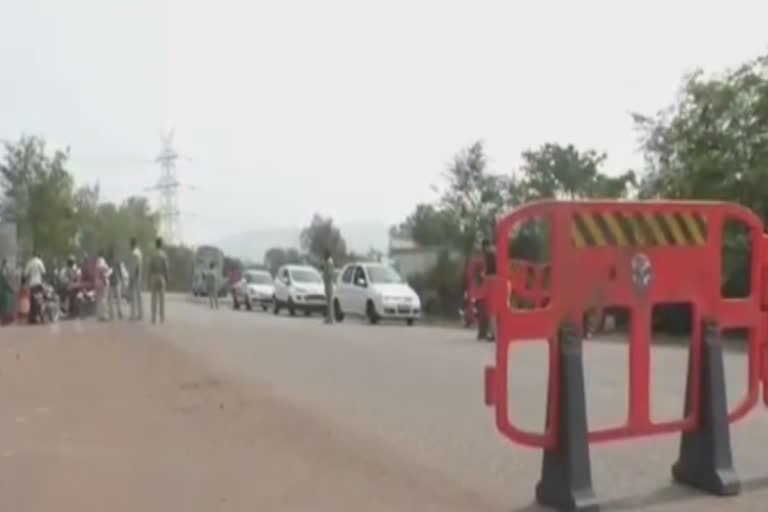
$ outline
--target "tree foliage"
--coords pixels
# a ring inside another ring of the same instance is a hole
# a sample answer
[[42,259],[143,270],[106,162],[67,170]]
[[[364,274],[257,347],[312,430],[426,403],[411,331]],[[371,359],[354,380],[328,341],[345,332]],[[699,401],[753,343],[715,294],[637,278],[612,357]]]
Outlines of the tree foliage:
[[300,264],[304,260],[298,250],[294,248],[286,248],[274,247],[266,251],[264,258],[264,263],[273,275],[275,275],[280,267],[287,264]]
[[157,233],[157,219],[145,197],[130,197],[119,205],[100,201],[99,186],[86,186],[76,189],[74,179],[67,169],[68,151],[56,151],[50,155],[42,138],[24,136],[16,143],[6,143],[4,160],[0,163],[0,188],[3,194],[0,209],[3,218],[17,222],[20,249],[26,258],[33,252],[38,252],[47,261],[60,264],[70,253],[79,257],[95,255],[99,250],[115,249],[120,257],[127,253],[129,237],[136,236],[145,251],[150,248]]
[[698,71],[685,78],[675,103],[651,117],[634,114],[635,123],[641,134],[641,140],[648,169],[641,186],[642,196],[647,197],[717,199],[737,202],[754,210],[764,219],[768,219],[768,125],[768,56],[763,56],[719,76],[709,77]]
[[446,183],[440,202],[440,209],[455,222],[455,228],[448,231],[455,236],[454,244],[465,257],[469,255],[482,237],[492,237],[496,219],[508,205],[515,202],[517,194],[516,183],[512,177],[495,174],[488,171],[487,160],[482,142],[478,141],[455,155],[453,161],[444,174]]
[[74,185],[73,179],[66,169],[68,152],[56,151],[49,157],[44,140],[37,137],[23,137],[17,144],[5,144],[5,156],[0,166],[0,185],[3,191],[2,217],[17,223],[20,247],[25,253],[38,252],[46,258],[67,249],[71,244],[75,229],[71,199]]
[[324,217],[319,214],[314,214],[309,225],[302,230],[300,236],[300,243],[302,250],[310,256],[313,260],[322,261],[325,251],[330,251],[331,255],[335,261],[339,262],[344,260],[347,254],[347,250],[346,243],[339,229],[334,225],[333,220],[329,217]]
[[391,235],[410,239],[420,245],[428,247],[433,246],[454,246],[460,237],[461,233],[458,220],[452,211],[435,205],[422,203],[418,205],[412,213],[399,226],[393,226],[390,231]]
[[521,186],[525,200],[546,199],[618,198],[625,197],[636,181],[634,172],[630,171],[615,177],[604,174],[600,170],[607,157],[605,153],[599,153],[593,150],[580,151],[572,145],[563,145],[548,143],[535,150],[528,150],[523,153],[523,164],[521,170],[523,176]]

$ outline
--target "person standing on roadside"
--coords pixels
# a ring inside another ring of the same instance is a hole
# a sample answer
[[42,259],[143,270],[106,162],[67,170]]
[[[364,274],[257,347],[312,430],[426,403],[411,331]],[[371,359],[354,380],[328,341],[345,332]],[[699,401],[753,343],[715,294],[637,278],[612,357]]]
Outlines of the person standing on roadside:
[[[37,252],[35,252],[32,258],[28,262],[24,272],[28,285],[30,297],[38,297],[42,294],[43,290],[44,277],[46,273],[45,265]],[[42,304],[35,300],[30,300],[29,323],[34,323],[38,321],[41,313]]]
[[218,278],[216,270],[216,262],[211,262],[208,269],[204,273],[204,278],[207,292],[209,299],[209,304],[211,309],[219,310],[218,291]]
[[96,308],[98,320],[103,322],[108,320],[107,302],[109,293],[109,286],[112,272],[113,272],[106,260],[105,251],[99,251],[95,266],[94,279],[94,284],[96,295]]
[[7,259],[3,258],[0,264],[0,325],[4,326],[12,323],[15,315],[15,293],[13,283],[13,278],[12,271]]
[[323,271],[323,277],[326,299],[325,324],[333,324],[333,285],[334,263],[330,250],[325,250],[324,254]]
[[114,320],[117,312],[117,318],[122,320],[123,316],[121,300],[122,300],[123,278],[123,268],[121,262],[117,261],[114,247],[109,250],[107,261],[108,265],[111,267],[112,271],[109,277],[109,286],[107,299],[108,305],[109,320]]
[[151,294],[151,305],[152,323],[156,324],[159,312],[159,321],[164,324],[165,318],[165,292],[168,281],[168,258],[163,248],[163,240],[159,236],[156,240],[155,249],[149,260],[149,275]]
[[130,320],[139,321],[143,320],[142,286],[144,273],[143,272],[143,255],[141,250],[138,246],[136,237],[130,239],[131,255],[129,268],[130,304]]
[[494,335],[491,323],[491,316],[489,311],[490,279],[494,278],[496,274],[496,258],[495,249],[488,239],[483,239],[481,243],[484,265],[485,275],[483,281],[483,292],[480,300],[477,301],[478,317],[478,325],[477,340],[494,340]]

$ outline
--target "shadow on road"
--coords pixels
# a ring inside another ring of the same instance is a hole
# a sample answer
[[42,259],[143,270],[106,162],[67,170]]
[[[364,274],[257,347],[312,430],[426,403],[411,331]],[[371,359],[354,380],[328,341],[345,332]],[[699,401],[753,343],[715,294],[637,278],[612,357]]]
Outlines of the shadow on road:
[[[671,482],[668,486],[637,495],[605,500],[600,503],[600,510],[604,512],[619,512],[639,510],[647,510],[684,501],[694,504],[707,500],[721,499]],[[742,481],[742,494],[760,490],[768,488],[768,476],[762,476]],[[538,512],[551,510],[536,503],[532,503],[521,508],[515,509],[511,512]]]

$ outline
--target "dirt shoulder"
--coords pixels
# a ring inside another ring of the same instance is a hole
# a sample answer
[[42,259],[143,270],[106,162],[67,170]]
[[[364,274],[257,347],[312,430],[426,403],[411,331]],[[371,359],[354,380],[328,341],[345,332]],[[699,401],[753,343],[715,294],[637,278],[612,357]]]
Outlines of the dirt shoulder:
[[123,324],[108,325],[63,323],[53,328],[13,328],[0,331],[0,509],[19,511],[202,511],[222,510],[301,511],[425,511],[494,510],[483,498],[444,477],[393,455],[384,448],[280,402],[267,390],[213,373],[190,356],[179,353],[153,336],[150,326]]

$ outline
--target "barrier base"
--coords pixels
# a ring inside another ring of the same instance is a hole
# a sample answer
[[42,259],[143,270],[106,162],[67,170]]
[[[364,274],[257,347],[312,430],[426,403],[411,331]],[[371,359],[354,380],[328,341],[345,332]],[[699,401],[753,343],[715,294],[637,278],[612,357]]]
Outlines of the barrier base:
[[[715,495],[725,496],[738,494],[740,490],[740,481],[733,467],[730,437],[722,347],[718,330],[716,324],[705,321],[702,330],[702,348],[701,361],[699,422],[695,430],[682,433],[679,458],[672,468],[673,478],[678,482]],[[691,392],[693,388],[692,355],[689,355],[688,375],[685,406],[686,416],[691,408]]]
[[[559,357],[558,365],[559,377],[559,409],[557,430],[558,434],[558,442],[556,447],[544,450],[541,479],[536,488],[536,499],[539,504],[563,511],[577,511],[594,512],[600,509],[592,486],[590,456],[587,435],[587,424],[582,352],[582,340],[575,326],[567,325],[560,328],[558,335]],[[548,414],[547,423],[551,420]]]

